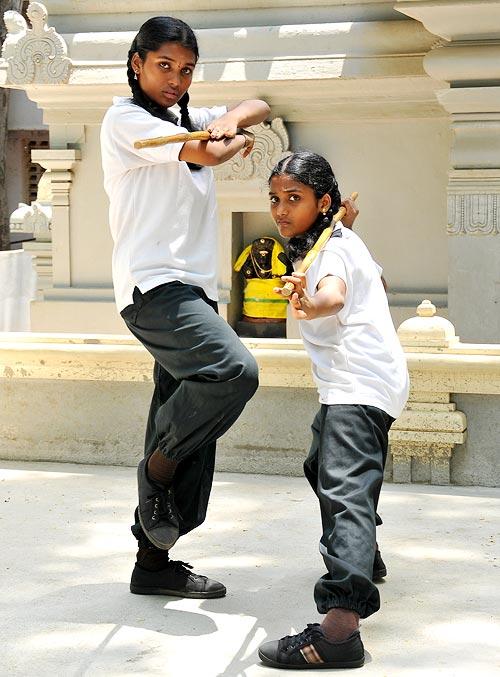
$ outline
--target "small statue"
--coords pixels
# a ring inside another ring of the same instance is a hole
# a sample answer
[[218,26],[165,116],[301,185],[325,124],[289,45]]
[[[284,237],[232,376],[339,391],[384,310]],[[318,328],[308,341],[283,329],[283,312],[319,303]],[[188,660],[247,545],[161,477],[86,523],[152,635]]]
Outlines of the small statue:
[[3,18],[7,30],[7,34],[2,47],[1,53],[2,57],[6,60],[10,57],[14,56],[17,42],[26,35],[28,29],[26,21],[22,15],[16,11],[12,10],[8,10],[4,12]]
[[243,305],[243,321],[256,323],[263,322],[277,323],[286,322],[287,312],[287,300],[274,293],[273,288],[281,285],[279,278],[290,269],[290,264],[280,243],[272,237],[263,237],[254,240],[240,255],[234,265],[235,272],[242,271],[245,281]]

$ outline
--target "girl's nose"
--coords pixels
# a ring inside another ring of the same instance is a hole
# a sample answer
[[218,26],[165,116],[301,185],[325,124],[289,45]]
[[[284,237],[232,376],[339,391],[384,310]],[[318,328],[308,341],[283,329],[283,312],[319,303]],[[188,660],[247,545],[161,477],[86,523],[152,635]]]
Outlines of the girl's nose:
[[169,84],[177,89],[179,88],[180,84],[180,75],[179,73],[174,71],[175,70],[171,70],[169,73]]

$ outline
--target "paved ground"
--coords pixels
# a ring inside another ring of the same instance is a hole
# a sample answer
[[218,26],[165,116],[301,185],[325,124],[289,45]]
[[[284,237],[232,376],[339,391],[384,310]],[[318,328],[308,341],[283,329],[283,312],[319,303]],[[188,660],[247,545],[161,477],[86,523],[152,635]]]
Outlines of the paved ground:
[[[127,527],[135,495],[135,471],[127,468],[0,462],[1,528],[0,676],[5,677],[160,675],[171,677],[266,677],[298,673],[263,668],[255,653],[260,642],[303,629],[306,623],[320,620],[311,598],[314,581],[324,571],[317,548],[319,517],[314,498],[303,479],[268,476],[219,474],[215,482],[207,524],[178,544],[172,554],[195,564],[197,570],[223,581],[229,589],[225,599],[204,601],[130,595],[128,585],[135,547]],[[366,667],[348,674],[383,677],[482,676],[500,675],[500,565],[499,542],[500,489],[386,485],[380,504],[385,523],[378,537],[390,572],[382,586],[383,610],[362,623],[362,633],[367,653]]]

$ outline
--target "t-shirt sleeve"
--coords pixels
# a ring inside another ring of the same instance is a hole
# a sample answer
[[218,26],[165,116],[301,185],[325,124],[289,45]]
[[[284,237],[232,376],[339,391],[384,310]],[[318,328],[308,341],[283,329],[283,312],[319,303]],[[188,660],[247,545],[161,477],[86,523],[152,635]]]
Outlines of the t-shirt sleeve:
[[205,129],[213,121],[227,113],[227,106],[214,106],[216,107],[189,108],[189,116],[194,126],[200,129]]
[[315,290],[310,289],[310,293],[314,293],[318,285],[322,279],[328,276],[336,276],[343,280],[347,288],[347,276],[346,267],[343,259],[338,253],[326,250],[323,250],[320,254],[319,266],[315,275]]
[[374,262],[377,272],[379,276],[382,276],[383,272],[383,268],[374,260]]
[[164,136],[170,136],[188,131],[172,123],[156,118],[137,106],[131,106],[112,118],[108,127],[108,140],[116,153],[121,163],[126,170],[153,164],[166,163],[179,160],[179,154],[183,146],[182,142],[138,149],[134,147],[134,142],[139,140]]

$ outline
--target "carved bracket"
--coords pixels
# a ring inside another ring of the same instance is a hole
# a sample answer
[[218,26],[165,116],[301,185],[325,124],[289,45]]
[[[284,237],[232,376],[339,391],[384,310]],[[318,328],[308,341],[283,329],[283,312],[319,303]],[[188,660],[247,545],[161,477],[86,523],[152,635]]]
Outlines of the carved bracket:
[[214,168],[214,175],[218,181],[234,181],[254,179],[262,179],[267,180],[273,167],[289,150],[289,137],[284,123],[281,118],[275,118],[270,123],[264,122],[252,128],[256,136],[254,148],[248,157],[244,160],[239,153],[229,162]]
[[33,29],[29,29],[22,15],[14,11],[5,12],[4,19],[8,32],[2,51],[2,57],[8,62],[7,83],[20,85],[31,84],[62,84],[68,82],[72,68],[72,62],[67,56],[67,46],[62,37],[56,33],[55,28],[47,26],[48,12],[43,4],[36,2],[31,2],[27,9],[27,13]]

